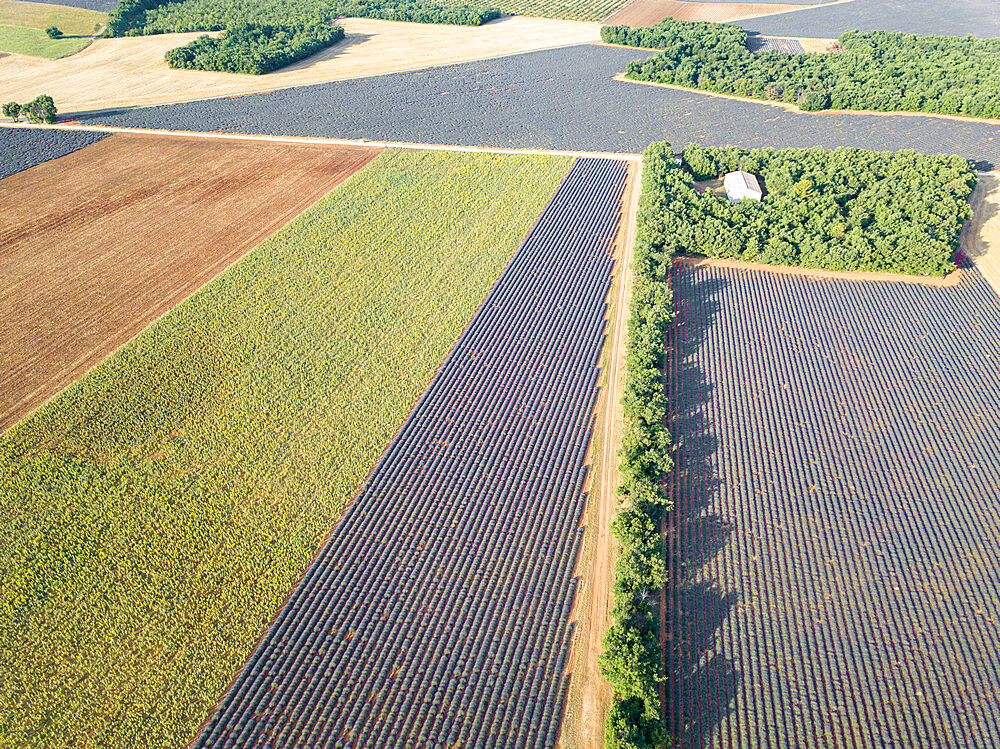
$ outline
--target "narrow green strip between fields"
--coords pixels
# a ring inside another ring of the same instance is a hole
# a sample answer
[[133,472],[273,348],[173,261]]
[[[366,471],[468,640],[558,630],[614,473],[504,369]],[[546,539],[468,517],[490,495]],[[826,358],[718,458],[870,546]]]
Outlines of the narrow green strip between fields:
[[389,150],[39,411],[0,437],[0,704],[0,745],[62,747],[178,747],[191,739],[376,461],[569,168],[568,158]]

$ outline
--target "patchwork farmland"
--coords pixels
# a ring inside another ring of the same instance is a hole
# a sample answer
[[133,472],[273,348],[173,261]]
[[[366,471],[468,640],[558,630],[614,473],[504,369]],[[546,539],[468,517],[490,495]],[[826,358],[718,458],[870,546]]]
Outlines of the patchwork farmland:
[[582,534],[583,484],[612,265],[612,247],[619,221],[626,166],[614,160],[580,159],[576,164],[485,302],[200,737],[196,747],[239,747],[267,742],[282,746],[425,744],[459,746],[554,746],[564,694],[574,567]]
[[0,535],[6,540],[0,563],[0,641],[3,645],[0,743],[54,747],[180,747],[191,740],[292,589],[570,168],[570,158],[388,150],[34,413],[0,435]]
[[[117,135],[5,179],[0,196],[0,275],[18,281],[0,288],[0,375],[9,382],[0,392],[0,431],[68,385],[374,157],[377,149]],[[98,138],[69,132],[67,148]],[[13,131],[16,139],[35,131]]]
[[[766,104],[618,80],[630,61],[650,55],[649,51],[593,45],[581,45],[417,71],[308,86],[261,94],[81,116],[84,123],[131,127],[342,138],[509,148],[536,148],[638,154],[652,142],[668,138],[679,151],[686,144],[754,147],[853,147],[893,151],[908,148],[928,154],[944,153],[960,155],[987,169],[1000,164],[1000,123],[924,116],[888,116],[794,113]],[[301,114],[291,119],[287,111]]]
[[676,505],[669,519],[666,645],[668,718],[681,747],[797,745],[806,737],[815,746],[994,746],[1000,741],[997,622],[1000,615],[1000,584],[994,562],[1000,531],[996,508],[1000,498],[1000,299],[970,266],[957,288],[936,288],[900,283],[817,280],[775,273],[677,264],[672,275],[678,318],[668,341],[668,373],[677,465],[670,482]]

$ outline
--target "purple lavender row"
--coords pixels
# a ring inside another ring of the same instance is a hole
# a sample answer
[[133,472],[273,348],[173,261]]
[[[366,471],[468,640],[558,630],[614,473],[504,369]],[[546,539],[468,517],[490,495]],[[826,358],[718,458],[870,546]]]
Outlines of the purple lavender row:
[[605,314],[626,173],[625,163],[606,159],[578,159],[263,640],[195,744],[200,747],[554,746],[565,692],[564,674],[570,635],[569,614],[575,588],[573,572],[582,537],[584,459],[590,437]]

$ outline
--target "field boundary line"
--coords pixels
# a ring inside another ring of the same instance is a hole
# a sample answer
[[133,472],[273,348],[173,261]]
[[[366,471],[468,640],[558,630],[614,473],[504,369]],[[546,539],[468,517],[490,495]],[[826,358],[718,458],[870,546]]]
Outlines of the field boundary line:
[[819,280],[834,280],[864,282],[881,282],[914,284],[938,288],[951,288],[960,284],[964,274],[960,267],[943,277],[925,276],[869,271],[841,271],[782,265],[772,265],[720,258],[710,258],[702,256],[682,255],[674,257],[673,264],[694,267],[709,267],[764,272],[780,275],[804,277]]
[[608,152],[568,151],[544,149],[527,149],[439,144],[429,144],[389,141],[377,141],[362,139],[345,139],[299,136],[279,136],[273,135],[169,130],[93,125],[59,124],[51,125],[38,125],[27,123],[0,123],[0,126],[12,129],[47,129],[172,137],[187,137],[213,139],[271,142],[291,144],[345,146],[400,149],[524,155],[552,156],[578,158],[604,158],[641,163],[641,154]]
[[[644,81],[627,78],[625,73],[621,72],[613,76],[613,80],[626,83],[650,86],[675,90],[687,93],[703,94],[712,97],[765,105],[794,114],[814,116],[850,115],[855,116],[890,117],[927,117],[965,122],[1000,125],[1000,119],[995,119],[930,112],[835,109],[812,111],[806,111],[794,104],[735,95],[653,81]],[[642,50],[646,52],[655,51],[648,48],[625,47],[631,49]],[[604,44],[607,46],[620,47],[625,45]],[[793,37],[768,37],[772,38],[793,39]],[[795,40],[807,37],[794,37]]]

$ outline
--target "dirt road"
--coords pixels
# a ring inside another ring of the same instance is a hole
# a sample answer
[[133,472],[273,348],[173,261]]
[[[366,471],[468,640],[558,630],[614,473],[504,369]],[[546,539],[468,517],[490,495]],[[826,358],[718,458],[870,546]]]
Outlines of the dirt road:
[[1000,172],[984,172],[979,174],[979,182],[970,200],[973,211],[973,216],[963,229],[961,240],[962,249],[1000,296]]
[[621,400],[624,391],[626,326],[632,285],[632,252],[636,231],[636,216],[641,180],[641,163],[637,160],[629,164],[629,178],[623,198],[623,217],[616,252],[616,276],[609,314],[609,330],[603,363],[604,371],[592,452],[593,459],[587,511],[585,540],[578,567],[580,586],[574,613],[575,627],[573,650],[570,660],[571,680],[559,744],[564,749],[601,749],[604,745],[604,720],[611,701],[611,689],[600,673],[597,662],[604,634],[609,625],[617,545],[610,533],[610,523],[616,510],[618,485],[617,452],[623,427]]

